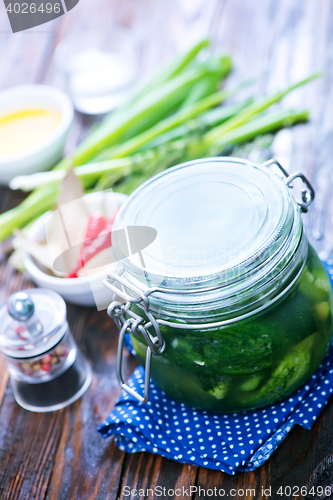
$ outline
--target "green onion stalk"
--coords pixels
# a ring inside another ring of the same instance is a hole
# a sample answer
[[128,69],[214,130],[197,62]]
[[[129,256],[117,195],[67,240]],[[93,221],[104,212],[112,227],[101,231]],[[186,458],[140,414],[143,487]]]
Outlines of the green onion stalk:
[[239,91],[242,86],[230,91],[217,89],[231,69],[231,59],[227,56],[215,56],[199,62],[197,56],[207,45],[208,41],[203,41],[177,60],[167,66],[139,88],[126,104],[110,115],[79,145],[72,156],[62,160],[52,171],[17,177],[10,183],[13,189],[34,190],[21,204],[0,216],[0,241],[10,236],[15,228],[22,227],[47,210],[52,208],[56,202],[59,184],[72,164],[75,174],[80,178],[86,190],[111,188],[128,194],[153,175],[177,163],[200,157],[218,154],[227,147],[251,140],[258,136],[308,119],[308,111],[282,110],[263,112],[282,99],[289,92],[319,75],[314,75],[280,92],[256,101],[249,99],[241,103],[218,107],[227,97]]
[[[79,178],[86,189],[92,188],[95,183],[103,176],[115,176],[119,178],[125,178],[131,175],[137,175],[149,170],[148,165],[156,165],[154,172],[167,168],[174,158],[180,161],[187,161],[201,155],[205,156],[218,154],[234,145],[250,141],[259,135],[266,134],[288,126],[308,121],[309,111],[282,110],[277,111],[261,116],[218,137],[214,141],[210,140],[208,134],[203,136],[193,133],[182,139],[172,141],[127,157],[102,161],[74,167],[74,173]],[[11,183],[12,188],[28,191],[44,186],[52,187],[52,185],[58,185],[68,172],[64,169],[16,177]],[[168,166],[164,167],[157,167],[163,162],[163,158]],[[109,182],[104,188],[111,187]]]
[[[170,143],[162,158],[158,147],[157,149],[154,164],[156,169],[150,169],[149,174],[145,171],[132,171],[122,182],[118,184],[116,190],[125,194],[129,194],[141,184],[164,169],[179,163],[203,157],[216,156],[226,151],[232,146],[250,141],[260,135],[271,133],[285,127],[308,121],[309,115],[307,110],[302,111],[288,110],[280,110],[261,117],[257,118],[219,137],[213,142],[207,140],[208,137],[197,135]],[[112,187],[112,183],[105,182],[104,189]]]

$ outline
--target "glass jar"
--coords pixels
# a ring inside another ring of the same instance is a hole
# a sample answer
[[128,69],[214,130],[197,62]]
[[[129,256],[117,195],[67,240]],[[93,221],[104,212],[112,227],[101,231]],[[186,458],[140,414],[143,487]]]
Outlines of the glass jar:
[[[110,304],[108,312],[116,321],[120,329],[118,377],[123,388],[143,402],[149,398],[149,378],[171,398],[198,409],[220,412],[231,412],[257,408],[284,398],[301,386],[316,370],[328,352],[332,335],[332,293],[329,279],[319,258],[306,239],[301,218],[301,211],[306,211],[314,196],[313,188],[302,174],[287,175],[283,168],[273,160],[263,165],[228,157],[204,159],[176,166],[152,178],[136,190],[122,207],[114,224],[113,246],[119,269],[103,283],[122,299]],[[146,368],[145,394],[141,397],[124,383],[121,372],[122,347],[125,333],[130,333],[137,358]],[[117,230],[125,226],[130,237],[131,227],[155,228],[158,237],[149,245],[133,245],[133,236],[129,238],[132,248],[139,248],[136,253],[130,252]],[[302,200],[297,202],[291,191],[297,177],[303,182]]]

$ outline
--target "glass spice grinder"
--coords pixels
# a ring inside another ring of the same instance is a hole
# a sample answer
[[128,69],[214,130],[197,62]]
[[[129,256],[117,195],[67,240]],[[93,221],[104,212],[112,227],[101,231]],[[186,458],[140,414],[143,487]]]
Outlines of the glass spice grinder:
[[13,294],[0,308],[0,348],[5,356],[9,371],[15,399],[19,405],[28,410],[38,412],[45,412],[58,410],[70,404],[76,400],[86,391],[90,384],[92,376],[91,368],[78,348],[71,334],[66,317],[66,305],[63,299],[55,292],[44,289],[32,289]]

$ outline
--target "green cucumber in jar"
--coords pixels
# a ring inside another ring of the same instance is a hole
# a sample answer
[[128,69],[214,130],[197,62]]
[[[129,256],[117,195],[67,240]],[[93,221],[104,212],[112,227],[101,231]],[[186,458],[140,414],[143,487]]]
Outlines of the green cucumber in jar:
[[305,383],[311,366],[312,353],[317,334],[318,333],[314,333],[292,348],[287,354],[279,363],[265,384],[261,387],[259,391],[254,394],[251,402],[251,398],[244,400],[247,404],[260,402],[264,404],[265,401],[276,400],[281,395],[289,395],[301,382]]
[[[309,253],[305,267],[294,288],[277,303],[269,307],[261,315],[255,314],[248,319],[214,330],[189,330],[161,325],[161,332],[166,344],[165,350],[161,356],[153,357],[152,368],[152,375],[158,386],[172,397],[191,406],[212,411],[240,411],[271,404],[287,396],[303,384],[315,372],[328,350],[332,333],[332,295],[330,282],[322,263],[310,246]],[[140,362],[144,364],[145,356],[144,339],[140,336],[135,336],[139,343],[134,342]]]

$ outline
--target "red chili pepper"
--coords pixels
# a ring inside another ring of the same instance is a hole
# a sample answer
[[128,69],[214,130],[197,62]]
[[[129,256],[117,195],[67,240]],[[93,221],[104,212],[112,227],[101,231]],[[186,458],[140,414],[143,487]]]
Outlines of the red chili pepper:
[[107,221],[104,215],[97,213],[93,213],[89,215],[89,217],[88,224],[84,242],[83,247],[87,244],[89,244],[89,240],[93,239],[94,238],[106,227],[107,223]]
[[111,247],[111,235],[112,227],[116,216],[116,212],[111,220],[107,222],[106,226],[99,233],[99,234],[89,240],[86,239],[80,251],[80,259],[75,268],[66,276],[69,278],[77,277],[77,272],[92,258],[100,252],[105,249]]
[[83,253],[84,249],[90,245],[93,239],[97,237],[105,228],[107,224],[107,220],[106,220],[105,216],[99,213],[93,213],[89,215],[87,228],[84,241],[80,250],[80,256],[78,261],[73,270],[67,274],[67,278],[73,278],[77,277],[77,271],[83,267],[84,265]]

